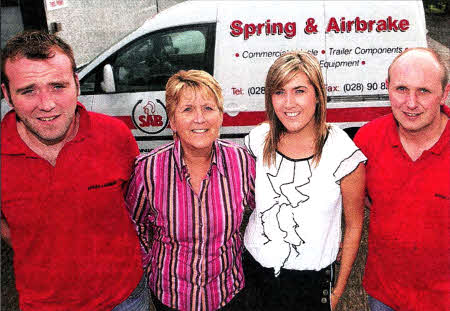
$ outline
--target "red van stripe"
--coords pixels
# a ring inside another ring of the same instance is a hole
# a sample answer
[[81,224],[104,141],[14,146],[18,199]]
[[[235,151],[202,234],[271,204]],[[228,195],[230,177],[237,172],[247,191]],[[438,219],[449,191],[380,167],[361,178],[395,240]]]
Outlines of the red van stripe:
[[223,126],[252,126],[257,125],[262,122],[266,120],[266,115],[265,111],[254,111],[252,112],[240,112],[237,116],[233,117],[225,113],[223,116]]
[[[347,108],[335,108],[327,110],[327,122],[366,122],[387,114],[391,112],[391,107],[369,107]],[[255,111],[251,112],[240,112],[236,117],[232,117],[227,114],[224,114],[223,122],[223,126],[254,126],[266,120],[266,116],[265,111]]]
[[[335,108],[327,110],[327,122],[366,122],[387,114],[391,112],[391,108],[386,106],[382,107],[369,107],[347,108]],[[253,111],[251,112],[240,112],[236,117],[232,117],[225,113],[223,117],[223,127],[238,126],[254,126],[266,120],[266,116],[265,111]],[[131,130],[136,128],[130,116],[114,116],[123,121]]]
[[327,110],[327,122],[367,122],[387,114],[391,112],[391,106],[384,106],[382,107],[369,107],[347,108],[336,108]]

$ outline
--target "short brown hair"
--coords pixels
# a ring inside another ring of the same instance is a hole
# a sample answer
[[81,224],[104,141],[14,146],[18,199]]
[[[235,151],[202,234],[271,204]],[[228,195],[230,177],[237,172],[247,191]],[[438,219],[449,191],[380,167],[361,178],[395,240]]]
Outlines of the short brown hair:
[[194,91],[198,91],[205,95],[212,95],[216,102],[218,108],[221,113],[223,113],[223,97],[221,88],[218,82],[207,72],[200,70],[190,70],[186,71],[182,70],[170,77],[166,85],[166,108],[169,119],[173,117],[177,105],[184,91],[190,89]]
[[25,31],[16,35],[7,41],[6,45],[2,51],[1,59],[2,65],[1,72],[2,84],[3,82],[9,91],[9,81],[5,71],[5,65],[7,60],[13,61],[16,59],[24,57],[28,59],[37,60],[45,60],[54,57],[55,53],[55,49],[59,49],[64,54],[68,57],[71,63],[74,76],[76,69],[76,65],[72,48],[58,36],[41,31],[31,30],[33,31]]
[[315,155],[312,161],[317,165],[320,160],[328,131],[328,126],[326,123],[326,112],[327,96],[323,77],[320,65],[316,58],[310,53],[303,51],[290,51],[277,58],[270,68],[267,75],[265,85],[265,102],[266,112],[270,129],[266,137],[263,154],[263,160],[266,165],[272,165],[275,161],[276,149],[281,137],[287,130],[276,115],[272,100],[272,95],[279,89],[285,85],[299,73],[304,73],[308,78],[314,88],[317,101],[314,117],[316,133]]
[[414,48],[408,48],[403,51],[398,55],[395,58],[391,64],[388,69],[388,76],[387,81],[390,82],[390,72],[392,67],[397,61],[400,58],[404,55],[410,52],[415,51],[422,51],[430,53],[432,57],[436,60],[438,64],[442,74],[441,81],[442,86],[442,90],[444,90],[448,83],[448,70],[441,56],[435,51],[433,49],[421,47],[416,47]]

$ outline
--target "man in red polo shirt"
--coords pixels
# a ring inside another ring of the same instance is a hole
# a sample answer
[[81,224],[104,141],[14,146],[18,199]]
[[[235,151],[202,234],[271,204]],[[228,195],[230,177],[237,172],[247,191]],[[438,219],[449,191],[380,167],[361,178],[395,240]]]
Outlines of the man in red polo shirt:
[[392,113],[373,121],[361,128],[355,137],[355,142],[367,157],[366,183],[368,196],[371,200],[369,232],[369,248],[363,284],[369,296],[369,304],[372,311],[392,310],[401,311],[421,310],[426,311],[436,311],[447,310],[450,305],[450,248],[449,240],[450,176],[450,109],[445,104],[450,88],[448,81],[448,73],[443,62],[434,51],[424,48],[407,49],[395,59],[389,68],[387,81]]
[[75,62],[71,48],[58,37],[40,32],[25,32],[9,40],[2,52],[2,91],[12,109],[1,121],[1,186],[2,236],[14,249],[14,267],[20,307],[22,311],[33,310],[133,310],[138,311],[149,310],[149,297],[143,273],[138,239],[124,205],[124,189],[131,173],[134,158],[139,152],[131,132],[122,122],[107,116],[89,112],[78,102],[79,84],[75,69]]

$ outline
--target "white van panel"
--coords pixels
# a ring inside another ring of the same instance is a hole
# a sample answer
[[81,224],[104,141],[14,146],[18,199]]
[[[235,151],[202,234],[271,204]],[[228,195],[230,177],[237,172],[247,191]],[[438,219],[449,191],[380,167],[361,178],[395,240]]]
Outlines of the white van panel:
[[163,11],[147,21],[143,24],[142,29],[149,32],[170,27],[182,26],[183,25],[198,24],[216,22],[217,16],[217,1],[185,1],[187,2],[182,2],[168,9]]
[[217,39],[215,62],[215,76],[223,87],[225,100],[224,105],[227,116],[224,120],[224,127],[232,126],[236,134],[242,132],[236,128],[246,129],[257,124],[265,119],[264,106],[264,85],[267,71],[276,58],[286,51],[300,49],[309,51],[316,56],[322,67],[329,101],[327,121],[343,127],[351,127],[358,126],[390,111],[386,83],[387,70],[394,57],[406,48],[416,46],[426,46],[426,33],[424,13],[421,1],[280,1],[275,4],[262,1],[257,4],[250,2],[223,2],[218,5]]
[[[325,24],[318,27],[325,29],[329,27],[335,29],[339,28],[340,32],[331,31],[327,33],[325,43],[326,63],[321,63],[327,85],[333,86],[333,90],[327,95],[332,96],[387,94],[386,82],[388,66],[397,55],[406,48],[418,46],[426,47],[425,21],[421,1],[329,1],[325,9]],[[377,29],[384,28],[385,23],[388,30],[384,31]],[[354,8],[349,10],[349,5]],[[359,27],[360,31],[354,29]],[[328,67],[333,65],[338,67]]]
[[[238,141],[256,125],[265,120],[264,103],[264,85],[267,71],[276,58],[286,51],[299,49],[308,50],[318,58],[324,74],[328,97],[327,121],[343,128],[359,126],[390,111],[385,81],[388,67],[394,57],[407,47],[426,46],[426,31],[422,1],[188,1],[172,7],[151,18],[141,27],[103,53],[79,72],[81,83],[91,76],[95,82],[87,85],[94,86],[82,100],[94,110],[114,116],[124,121],[132,131],[141,149],[146,151],[172,139],[165,112],[165,94],[162,87],[151,87],[143,81],[152,76],[173,73],[169,70],[154,71],[148,64],[144,50],[152,51],[152,39],[170,43],[168,60],[180,63],[184,59],[198,67],[205,65],[223,87],[225,115],[221,132],[223,138]],[[106,94],[99,90],[99,77],[104,64],[111,65],[116,81],[133,73],[135,81],[142,78],[131,91],[118,87],[115,92]],[[200,32],[205,36],[205,43],[196,39],[195,31]],[[199,48],[209,52],[202,60],[200,52],[194,52]],[[126,68],[127,61],[120,62],[116,59],[130,60],[133,65]],[[185,37],[179,40],[176,33],[184,31]],[[129,51],[128,56],[120,58],[116,55],[124,55]],[[204,30],[193,29],[198,26]]]
[[[302,1],[300,11],[298,2],[286,1],[280,1],[275,5],[271,2],[262,1],[257,3],[251,2],[240,2],[234,5],[227,2],[220,3],[218,8],[217,37],[217,42],[215,62],[215,76],[221,85],[224,93],[225,101],[225,111],[233,115],[239,112],[264,110],[264,84],[267,72],[274,60],[285,52],[301,48],[307,50],[314,51],[319,49],[324,41],[324,33],[319,33],[314,40],[304,33],[303,29],[304,21],[313,15],[319,23],[323,23],[324,11],[323,1]],[[262,24],[260,35],[258,29],[258,24]]]
[[[225,111],[234,116],[237,112],[263,110],[263,90],[265,78],[268,68],[279,55],[285,51],[297,49],[308,50],[314,53],[321,65],[327,86],[328,96],[337,96],[387,94],[385,81],[388,67],[394,57],[406,48],[414,46],[426,46],[425,22],[421,1],[320,1],[302,2],[300,11],[299,4],[291,1],[281,1],[276,5],[262,1],[256,8],[254,3],[239,3],[239,9],[227,2],[220,4],[218,9],[217,40],[219,48],[216,48],[215,67],[215,75],[223,87],[225,96]],[[350,28],[338,27],[341,31],[337,33],[333,30],[326,32],[327,28],[336,29],[334,21],[341,27],[342,20],[346,23],[359,20],[358,26],[375,20],[372,31],[355,31],[354,23]],[[295,23],[296,27],[295,36],[288,36],[268,30],[275,22],[284,25]],[[388,20],[394,20],[397,30],[377,31],[375,25],[385,23],[389,25]],[[264,24],[261,33],[250,34],[245,39],[245,27],[249,25],[250,31],[258,24]],[[231,35],[234,21],[239,21],[239,28],[243,33],[236,36]],[[406,31],[398,30],[399,21],[409,23]],[[317,29],[317,33],[307,33],[308,26]]]

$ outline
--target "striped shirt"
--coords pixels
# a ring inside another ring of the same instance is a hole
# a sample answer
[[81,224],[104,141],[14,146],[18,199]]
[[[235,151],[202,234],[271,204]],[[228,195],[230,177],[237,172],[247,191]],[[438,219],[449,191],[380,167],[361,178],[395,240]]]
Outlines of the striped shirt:
[[211,165],[197,195],[190,184],[190,176],[182,156],[181,144],[179,140],[159,148],[146,155],[139,156],[136,160],[136,167],[129,185],[127,197],[127,206],[133,221],[136,225],[143,253],[143,263],[148,275],[149,286],[153,293],[163,304],[178,310],[217,310],[231,300],[244,287],[244,278],[241,259],[243,245],[240,232],[240,228],[245,207],[254,208],[255,159],[243,148],[219,139],[213,145]]

